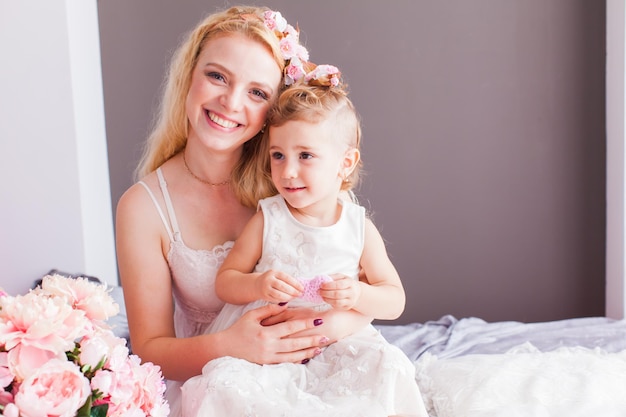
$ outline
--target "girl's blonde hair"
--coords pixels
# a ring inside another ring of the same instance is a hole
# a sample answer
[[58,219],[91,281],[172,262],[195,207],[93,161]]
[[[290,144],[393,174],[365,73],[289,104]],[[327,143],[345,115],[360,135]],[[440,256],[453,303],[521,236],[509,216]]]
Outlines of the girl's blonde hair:
[[[302,82],[289,87],[282,92],[270,110],[267,123],[268,127],[280,126],[290,121],[303,121],[311,123],[318,123],[333,117],[337,127],[336,133],[337,139],[344,141],[347,146],[360,151],[361,137],[361,128],[360,119],[356,110],[348,95],[346,86],[342,84],[338,86],[321,86]],[[262,172],[258,174],[264,183],[264,190],[271,185],[271,189],[265,197],[276,194],[276,189],[272,184],[270,168],[269,143],[269,129],[266,129],[259,154],[257,154]],[[358,185],[362,163],[360,158],[355,168],[342,184],[341,190],[350,191]]]
[[[173,55],[163,88],[162,100],[151,132],[148,137],[140,162],[135,172],[135,179],[139,179],[153,171],[186,147],[189,127],[185,104],[191,81],[191,77],[199,56],[207,41],[219,36],[234,34],[242,35],[267,47],[282,72],[285,66],[285,61],[282,56],[278,39],[274,33],[266,27],[262,14],[269,9],[262,7],[237,6],[208,16],[193,29],[182,42]],[[258,162],[254,156],[259,151],[261,132],[245,143],[240,160],[231,173],[231,186],[242,203],[254,207],[258,200],[258,195],[265,195],[264,186],[258,179]]]

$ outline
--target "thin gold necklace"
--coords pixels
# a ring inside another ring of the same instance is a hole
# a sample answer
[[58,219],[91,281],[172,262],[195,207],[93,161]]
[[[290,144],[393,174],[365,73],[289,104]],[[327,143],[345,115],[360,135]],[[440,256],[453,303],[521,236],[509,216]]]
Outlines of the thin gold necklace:
[[194,174],[189,167],[186,161],[185,155],[186,151],[185,149],[183,152],[183,161],[186,169],[191,176],[197,180],[203,183],[211,186],[214,187],[220,186],[227,185],[230,183],[230,179],[228,179],[222,182],[218,183],[213,183],[203,179]]

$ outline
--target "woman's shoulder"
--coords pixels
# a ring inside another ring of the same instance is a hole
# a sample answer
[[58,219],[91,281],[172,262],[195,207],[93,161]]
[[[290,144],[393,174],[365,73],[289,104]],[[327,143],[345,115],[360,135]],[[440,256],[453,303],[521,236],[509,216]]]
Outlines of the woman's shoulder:
[[158,187],[158,182],[156,178],[156,173],[152,172],[133,184],[123,193],[118,202],[118,206],[133,202],[137,200],[142,200],[145,195],[145,197],[149,196],[147,188],[154,192],[155,187]]
[[143,177],[143,178],[132,185],[122,194],[117,203],[117,216],[124,216],[133,215],[133,213],[145,213],[150,206],[154,204],[154,199],[158,194],[159,185],[156,172],[153,172]]

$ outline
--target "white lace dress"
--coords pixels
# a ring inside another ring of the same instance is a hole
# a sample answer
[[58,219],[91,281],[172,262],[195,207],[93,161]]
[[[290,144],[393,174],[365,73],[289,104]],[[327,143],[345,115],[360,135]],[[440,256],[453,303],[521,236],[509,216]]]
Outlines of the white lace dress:
[[[331,345],[305,365],[289,363],[262,366],[238,359],[227,357],[214,360],[205,365],[202,375],[189,379],[182,387],[183,416],[188,417],[288,416],[307,417],[325,416],[378,417],[393,415],[428,417],[415,378],[415,367],[400,349],[388,343],[372,325],[357,333]],[[319,228],[300,224],[289,212],[282,198],[277,196],[259,202],[264,214],[264,249],[257,270],[269,268],[281,269],[298,278],[311,277],[325,273],[343,273],[356,279],[363,243],[365,213],[363,208],[351,203],[344,203],[340,220],[332,226]],[[259,302],[244,306],[227,305],[207,331],[217,331],[227,327],[247,310],[265,304]],[[312,305],[305,301],[291,300],[290,305]],[[316,305],[315,308],[325,309],[328,305]]]

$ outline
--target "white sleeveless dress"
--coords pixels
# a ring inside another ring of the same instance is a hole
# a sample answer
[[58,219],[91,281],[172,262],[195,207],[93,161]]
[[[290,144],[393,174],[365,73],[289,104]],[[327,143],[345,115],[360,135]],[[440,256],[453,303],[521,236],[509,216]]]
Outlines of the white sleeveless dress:
[[[191,378],[182,387],[182,408],[184,417],[286,416],[309,417],[321,416],[378,417],[393,415],[428,417],[415,378],[415,367],[400,349],[388,343],[373,326],[369,325],[364,329],[331,345],[305,365],[288,363],[273,365],[259,365],[230,357],[220,358],[209,362],[203,369],[202,375]],[[278,269],[300,278],[311,278],[320,274],[342,273],[358,279],[359,262],[364,244],[365,211],[361,206],[348,202],[342,202],[342,213],[337,223],[328,227],[312,227],[298,222],[290,213],[282,197],[278,195],[259,202],[264,215],[263,253],[255,271]],[[227,304],[207,331],[214,332],[228,327],[246,311],[266,303],[254,302],[243,306]],[[299,300],[291,300],[289,306],[308,306],[322,310],[330,307],[324,303],[315,305]]]
[[[175,304],[174,321],[177,337],[189,337],[205,333],[207,329],[225,304],[216,295],[214,285],[217,272],[234,243],[230,241],[209,250],[195,250],[186,246],[180,232],[175,213],[167,188],[167,184],[160,168],[156,170],[165,207],[166,215],[161,207],[155,195],[144,182],[140,182],[144,187],[152,199],[170,238],[170,247],[167,255],[167,259],[173,282],[173,296]],[[175,381],[167,381],[166,397],[170,405],[170,417],[180,417],[180,387],[182,383]]]

